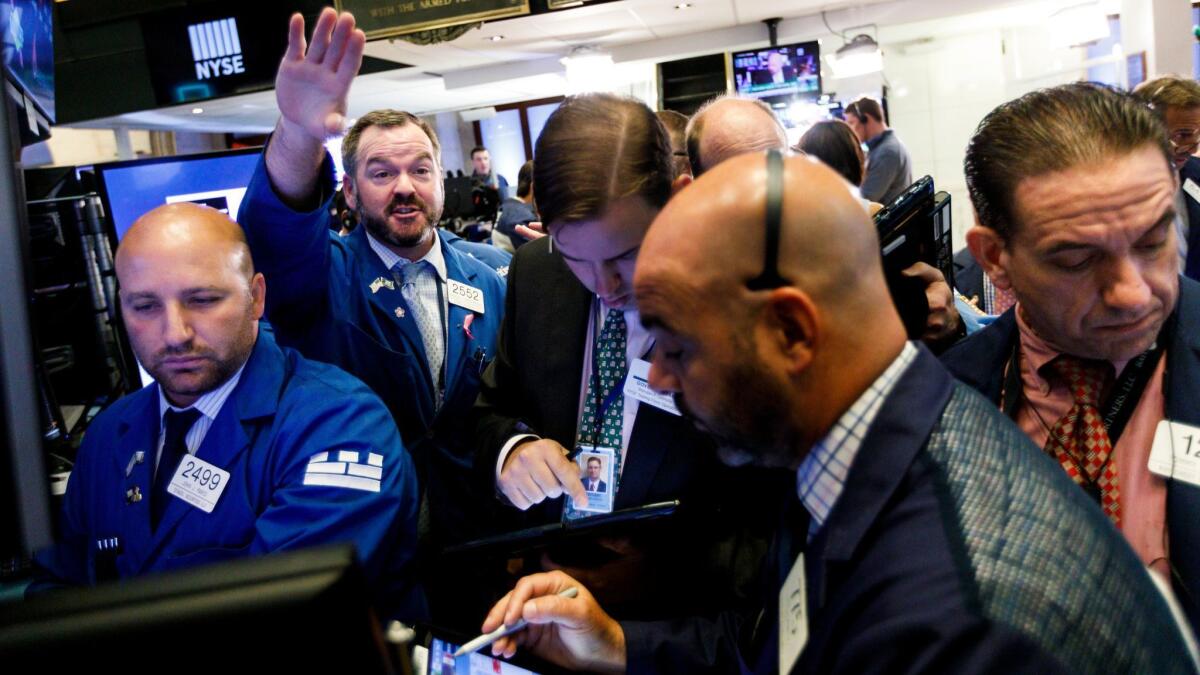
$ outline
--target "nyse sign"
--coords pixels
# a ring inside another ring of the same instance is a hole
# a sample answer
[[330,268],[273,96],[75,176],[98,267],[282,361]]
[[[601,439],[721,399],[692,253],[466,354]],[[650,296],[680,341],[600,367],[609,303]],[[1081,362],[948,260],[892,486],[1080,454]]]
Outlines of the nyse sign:
[[192,52],[197,80],[205,80],[218,77],[244,73],[245,68],[236,20],[232,17],[188,26],[188,37]]

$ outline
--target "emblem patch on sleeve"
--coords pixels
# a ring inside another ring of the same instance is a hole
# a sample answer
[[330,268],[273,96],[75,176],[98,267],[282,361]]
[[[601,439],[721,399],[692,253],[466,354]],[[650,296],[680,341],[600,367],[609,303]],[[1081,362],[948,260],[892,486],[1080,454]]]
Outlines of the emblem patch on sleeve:
[[306,467],[303,484],[346,488],[374,492],[380,491],[383,468],[383,455],[377,453],[349,450],[321,452],[313,456]]

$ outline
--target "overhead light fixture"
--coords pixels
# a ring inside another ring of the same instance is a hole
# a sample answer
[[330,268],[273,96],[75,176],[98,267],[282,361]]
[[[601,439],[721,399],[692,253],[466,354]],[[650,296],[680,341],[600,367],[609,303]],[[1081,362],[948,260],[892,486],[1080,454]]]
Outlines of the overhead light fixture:
[[191,109],[191,113],[194,114],[201,114],[204,112],[203,108],[197,107],[195,107]]
[[1064,8],[1050,15],[1048,24],[1054,46],[1067,48],[1080,46],[1106,39],[1110,36],[1109,24],[1106,12],[1099,2],[1090,2]]
[[827,57],[827,61],[834,73],[834,77],[839,79],[858,76],[882,71],[882,53],[878,44],[874,38],[865,34],[858,34],[831,55]]
[[613,89],[614,67],[612,56],[591,46],[575,47],[568,56],[559,61],[565,66],[568,94],[576,94],[595,92],[608,92]]
[[506,38],[502,35],[494,35],[487,38],[490,41],[494,42],[498,42],[503,40]]
[[686,2],[682,2],[675,5],[675,10],[684,10],[689,8],[693,6],[692,3]]

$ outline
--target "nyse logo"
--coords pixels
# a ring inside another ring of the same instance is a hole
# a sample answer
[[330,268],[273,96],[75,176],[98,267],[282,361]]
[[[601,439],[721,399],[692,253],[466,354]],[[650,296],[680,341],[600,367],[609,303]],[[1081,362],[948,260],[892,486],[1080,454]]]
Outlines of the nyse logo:
[[240,42],[235,19],[227,18],[188,26],[189,41],[191,45],[197,80],[211,79],[245,72]]

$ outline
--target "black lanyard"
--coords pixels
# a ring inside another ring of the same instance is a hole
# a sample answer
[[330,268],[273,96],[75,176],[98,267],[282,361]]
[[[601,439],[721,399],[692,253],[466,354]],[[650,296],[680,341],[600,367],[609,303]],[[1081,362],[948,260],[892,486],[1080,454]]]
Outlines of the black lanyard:
[[[1164,323],[1154,345],[1148,350],[1130,360],[1123,370],[1100,408],[1103,412],[1103,422],[1108,434],[1110,442],[1114,448],[1130,419],[1138,401],[1150,379],[1161,356],[1174,331],[1175,317],[1173,313]],[[1001,396],[1003,411],[1015,419],[1015,414],[1023,397],[1023,385],[1020,373],[1020,338],[1018,337],[1006,366],[1004,389]]]

